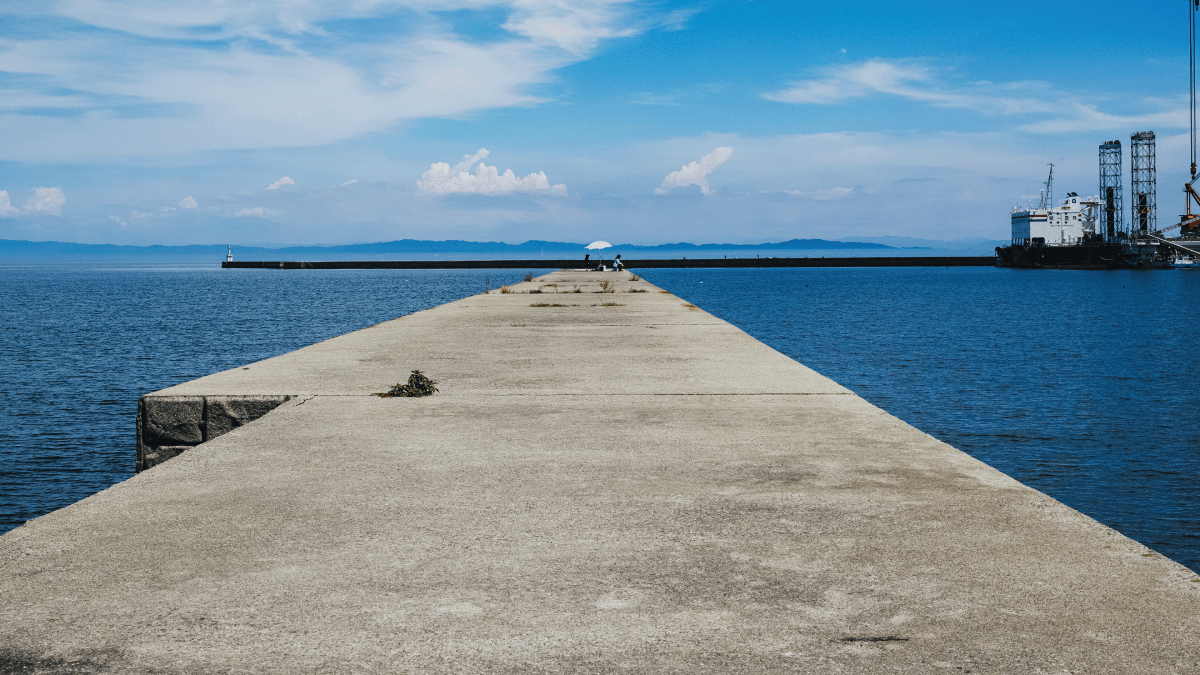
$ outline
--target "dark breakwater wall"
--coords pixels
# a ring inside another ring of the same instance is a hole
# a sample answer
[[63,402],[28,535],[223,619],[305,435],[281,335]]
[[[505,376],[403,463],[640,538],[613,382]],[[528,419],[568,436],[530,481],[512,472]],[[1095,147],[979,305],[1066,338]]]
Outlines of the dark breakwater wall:
[[[856,267],[995,267],[995,256],[955,256],[909,257],[889,257],[795,258],[671,259],[622,260],[627,269],[709,268]],[[221,263],[223,268],[236,269],[519,269],[542,268],[578,268],[599,263],[599,260],[585,262],[579,259],[561,260],[474,260],[452,261],[230,261]]]

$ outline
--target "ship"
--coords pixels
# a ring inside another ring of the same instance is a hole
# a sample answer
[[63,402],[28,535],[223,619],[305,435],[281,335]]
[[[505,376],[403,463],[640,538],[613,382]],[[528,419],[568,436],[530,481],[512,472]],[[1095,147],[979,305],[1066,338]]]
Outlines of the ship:
[[1102,202],[1099,196],[1085,198],[1072,191],[1057,205],[1053,205],[1053,163],[1038,205],[1017,206],[1011,210],[1011,242],[1009,246],[996,247],[997,266],[1005,267],[1065,269],[1110,269],[1130,266],[1127,259],[1125,243],[1105,236],[1098,228]]

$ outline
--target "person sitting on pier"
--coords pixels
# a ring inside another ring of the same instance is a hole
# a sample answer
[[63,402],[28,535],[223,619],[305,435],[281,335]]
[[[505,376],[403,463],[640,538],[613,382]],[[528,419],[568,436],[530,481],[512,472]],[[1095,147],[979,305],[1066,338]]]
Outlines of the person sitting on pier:
[[621,255],[619,254],[615,256],[613,267],[614,271],[621,271],[624,269],[624,265],[621,260]]

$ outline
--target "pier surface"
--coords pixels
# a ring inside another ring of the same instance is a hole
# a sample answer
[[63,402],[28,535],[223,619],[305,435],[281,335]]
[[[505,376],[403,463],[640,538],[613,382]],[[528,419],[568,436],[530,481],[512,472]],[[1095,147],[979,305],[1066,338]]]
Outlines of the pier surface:
[[[628,274],[563,271],[489,295],[475,296],[155,393],[143,400],[142,441],[147,470],[111,488],[0,536],[0,672],[207,673],[384,673],[401,672],[1200,673],[1200,584],[1189,570],[898,420],[732,326]],[[378,398],[415,368],[437,380],[439,393],[427,398]],[[601,279],[642,293],[597,293]]]

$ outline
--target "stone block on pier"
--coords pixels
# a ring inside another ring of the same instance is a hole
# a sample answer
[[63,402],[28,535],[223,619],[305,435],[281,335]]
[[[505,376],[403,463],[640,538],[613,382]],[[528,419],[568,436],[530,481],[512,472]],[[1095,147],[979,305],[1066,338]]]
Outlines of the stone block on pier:
[[200,396],[175,396],[165,397],[145,396],[140,401],[142,429],[142,443],[147,446],[195,445],[203,442],[204,398]]
[[259,418],[293,397],[286,395],[244,396],[205,396],[206,406],[204,415],[205,423],[204,441],[211,440]]

